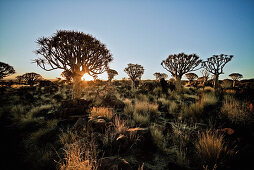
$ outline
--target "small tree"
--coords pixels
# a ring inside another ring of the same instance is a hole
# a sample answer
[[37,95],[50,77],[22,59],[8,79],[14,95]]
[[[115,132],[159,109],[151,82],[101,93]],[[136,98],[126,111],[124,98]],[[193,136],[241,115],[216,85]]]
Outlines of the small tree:
[[235,84],[236,80],[241,80],[239,79],[243,78],[242,74],[238,73],[233,73],[229,75],[232,79],[233,81],[233,87],[235,87]]
[[26,83],[30,85],[31,86],[32,86],[38,81],[43,78],[42,77],[40,74],[39,74],[32,72],[31,73],[27,73],[23,75],[22,76],[22,77]]
[[188,79],[190,84],[194,81],[193,80],[197,79],[199,77],[194,73],[189,73],[185,74],[185,75],[187,79]]
[[214,87],[217,91],[219,84],[219,75],[222,74],[223,74],[223,69],[226,64],[233,58],[233,55],[229,55],[221,54],[219,55],[214,55],[211,57],[207,59],[207,61],[202,62],[202,68],[203,66],[206,70],[214,75]]
[[194,71],[199,69],[200,68],[196,69],[197,67],[202,61],[203,60],[199,59],[199,56],[195,54],[191,54],[189,55],[182,53],[177,54],[169,55],[167,59],[163,60],[161,63],[162,67],[171,73],[171,75],[175,78],[176,82],[176,87],[179,91],[181,88],[181,80],[183,75],[189,72]]
[[107,72],[108,76],[108,80],[109,84],[110,84],[113,78],[117,75],[118,75],[118,72],[117,71],[112,69],[108,69]]
[[4,79],[3,78],[15,73],[15,71],[13,67],[8,64],[1,62],[0,63],[0,79]]
[[143,66],[142,66],[138,64],[130,64],[132,63],[128,64],[128,68],[127,66],[124,70],[128,75],[132,82],[132,89],[136,88],[135,87],[135,81],[141,80],[142,75],[144,74],[144,70]]
[[[104,44],[92,36],[88,34],[84,34],[83,32],[69,31],[57,31],[57,33],[51,37],[47,38],[41,37],[37,42],[40,48],[35,53],[44,56],[35,60],[38,66],[47,71],[50,71],[56,69],[60,69],[67,70],[71,72],[71,76],[73,80],[73,98],[81,98],[81,87],[80,89],[81,81],[81,77],[86,73],[93,77],[96,75],[101,74],[107,70],[109,62],[111,62],[113,59],[111,54]],[[49,68],[45,67],[49,65]]]
[[168,76],[167,74],[163,73],[155,72],[157,73],[152,74],[155,76],[156,80],[166,79]]
[[202,75],[202,80],[203,78],[202,82],[203,84],[203,89],[205,87],[206,83],[209,78],[209,72],[207,70],[203,69],[200,71]]
[[16,76],[16,78],[19,85],[22,81],[23,79],[23,76],[19,75],[21,76]]

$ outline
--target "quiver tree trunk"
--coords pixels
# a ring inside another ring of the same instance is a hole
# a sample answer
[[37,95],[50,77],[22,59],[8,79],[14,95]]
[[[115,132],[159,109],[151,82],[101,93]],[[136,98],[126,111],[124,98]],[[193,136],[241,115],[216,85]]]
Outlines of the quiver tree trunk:
[[83,76],[79,75],[75,75],[73,78],[73,88],[72,99],[77,99],[81,98],[81,77]]
[[219,75],[215,75],[214,82],[214,89],[217,90],[218,90],[219,86]]
[[233,80],[233,87],[234,89],[235,85],[236,80]]
[[175,84],[176,88],[177,91],[181,91],[182,87],[181,86],[181,76],[175,76],[175,80],[176,80]]

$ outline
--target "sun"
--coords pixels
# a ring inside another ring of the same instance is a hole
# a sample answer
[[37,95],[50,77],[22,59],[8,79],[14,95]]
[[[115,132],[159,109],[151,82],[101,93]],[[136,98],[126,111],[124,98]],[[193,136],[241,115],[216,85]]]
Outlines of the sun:
[[92,76],[91,76],[86,73],[81,77],[82,82],[83,81],[89,81],[94,80]]

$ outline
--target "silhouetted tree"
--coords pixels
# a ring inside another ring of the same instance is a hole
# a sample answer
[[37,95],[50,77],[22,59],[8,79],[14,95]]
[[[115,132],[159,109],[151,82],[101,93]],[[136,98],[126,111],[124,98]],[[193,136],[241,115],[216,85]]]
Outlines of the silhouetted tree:
[[66,79],[67,82],[71,82],[72,80],[72,74],[70,70],[64,70],[61,74],[62,77]]
[[144,70],[143,66],[142,66],[138,64],[133,64],[129,63],[128,65],[129,66],[124,69],[124,70],[128,75],[132,82],[132,89],[136,88],[135,87],[135,81],[141,80],[142,75],[144,74]]
[[223,74],[223,69],[226,64],[233,58],[233,55],[229,55],[221,54],[219,55],[214,55],[211,57],[207,59],[207,61],[202,62],[202,68],[203,66],[206,70],[214,75],[214,87],[217,91],[219,84],[219,75],[222,74]]
[[169,76],[168,75],[164,73],[161,73],[157,72],[153,74],[155,76],[156,80],[161,80],[162,78],[165,79]]
[[108,69],[107,72],[108,76],[108,80],[109,84],[110,84],[113,78],[117,75],[118,75],[118,72],[117,71],[112,69]]
[[185,74],[185,75],[187,79],[188,79],[190,84],[194,81],[193,80],[197,79],[199,77],[194,73],[189,73]]
[[209,77],[209,72],[205,69],[203,69],[200,71],[202,75],[202,76],[203,81],[202,79],[203,87],[204,88]]
[[171,73],[171,75],[175,78],[176,82],[176,86],[177,90],[180,90],[181,88],[181,80],[183,75],[189,72],[194,71],[199,69],[200,68],[196,69],[196,68],[202,61],[203,60],[199,59],[199,56],[195,54],[191,54],[189,55],[182,53],[177,54],[169,55],[167,59],[163,60],[161,63],[162,67]]
[[233,87],[235,87],[235,84],[236,80],[241,80],[239,79],[243,78],[242,74],[238,73],[233,73],[229,75],[232,79],[233,81]]
[[20,76],[16,76],[16,78],[18,82],[19,85],[22,81],[23,79],[23,76],[19,75]]
[[13,67],[8,64],[1,62],[0,63],[0,79],[4,79],[3,78],[15,73],[15,71]]
[[[71,71],[71,76],[73,80],[73,98],[81,98],[81,87],[80,89],[81,77],[86,73],[90,75],[90,76],[94,76],[102,73],[106,71],[108,67],[108,65],[113,59],[111,54],[105,45],[91,35],[82,32],[70,31],[63,31],[61,30],[51,37],[47,38],[43,37],[37,40],[40,47],[36,52],[38,54],[43,56],[43,58],[39,58],[34,61],[43,69],[49,71],[56,69],[62,69]],[[48,64],[49,68],[46,67]]]
[[40,74],[39,74],[32,72],[31,73],[27,73],[23,75],[22,76],[23,80],[28,84],[31,86],[32,86],[38,81],[43,78],[42,77]]

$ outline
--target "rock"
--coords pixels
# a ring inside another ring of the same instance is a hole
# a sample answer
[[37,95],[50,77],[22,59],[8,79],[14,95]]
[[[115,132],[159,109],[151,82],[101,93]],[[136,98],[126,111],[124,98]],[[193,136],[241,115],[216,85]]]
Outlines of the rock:
[[220,132],[223,132],[229,135],[233,135],[235,132],[233,129],[229,128],[222,128],[224,129],[219,129]]
[[149,132],[149,128],[143,128],[138,127],[134,128],[130,128],[126,131],[133,134],[144,135],[148,133]]
[[88,127],[87,127],[89,131],[98,132],[105,132],[106,126],[106,120],[99,118],[93,118],[95,119],[90,119],[88,122]]
[[121,153],[125,152],[129,149],[131,145],[130,141],[128,137],[122,134],[120,134],[116,139],[114,143],[115,143],[115,146],[118,152]]
[[63,101],[59,109],[55,112],[55,116],[58,118],[70,118],[68,117],[76,115],[83,116],[88,116],[90,112],[90,110],[92,106],[92,101],[90,101],[82,99],[77,99],[73,100],[69,100]]
[[84,118],[79,118],[76,122],[73,127],[73,131],[74,130],[78,132],[81,131],[87,126],[88,120]]
[[100,164],[98,168],[98,170],[111,170],[115,169],[124,170],[132,170],[132,168],[128,162],[123,158],[119,158],[115,156],[110,156],[112,157],[105,157],[100,160]]

